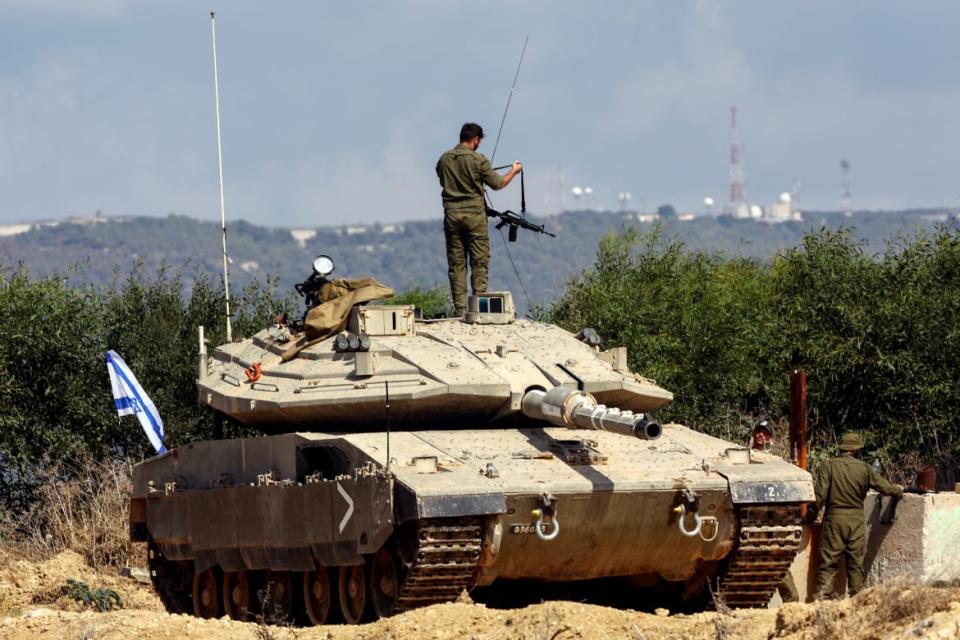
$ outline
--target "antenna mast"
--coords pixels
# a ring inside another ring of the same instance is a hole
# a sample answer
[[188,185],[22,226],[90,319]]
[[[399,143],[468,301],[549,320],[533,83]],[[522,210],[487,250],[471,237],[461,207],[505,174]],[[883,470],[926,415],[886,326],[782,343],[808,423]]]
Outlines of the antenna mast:
[[491,155],[491,164],[496,155],[499,142],[515,89],[519,75],[526,48],[529,40],[529,35],[527,35],[524,42],[511,88],[499,128],[493,151]]
[[730,109],[731,119],[731,140],[729,173],[730,181],[730,199],[729,206],[734,217],[749,217],[750,213],[746,202],[743,169],[741,162],[741,152],[740,137],[737,119],[737,107],[733,105]]
[[386,420],[386,463],[385,467],[388,474],[390,472],[391,464],[390,459],[391,455],[390,446],[390,431],[391,423],[390,406],[389,385],[389,381],[385,380],[385,414]]
[[845,215],[852,216],[852,200],[850,184],[850,174],[851,164],[849,160],[845,159],[841,159],[841,170],[842,174],[841,193],[841,208]]
[[224,188],[220,115],[220,103],[216,44],[215,13],[210,11],[211,25],[214,80],[217,142],[217,150],[219,173],[219,197],[221,220],[223,263],[223,274],[226,311],[226,336],[227,342],[232,342],[232,331],[229,286],[227,242],[226,238],[227,234],[225,216]]

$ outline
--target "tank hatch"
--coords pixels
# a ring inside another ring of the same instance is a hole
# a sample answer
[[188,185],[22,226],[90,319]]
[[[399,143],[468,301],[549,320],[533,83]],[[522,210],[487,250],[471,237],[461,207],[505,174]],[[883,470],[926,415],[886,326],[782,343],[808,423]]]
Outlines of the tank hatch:
[[516,318],[516,314],[511,292],[503,291],[501,292],[486,292],[473,295],[468,298],[468,304],[464,319],[468,324],[480,324],[503,325],[513,323]]
[[365,334],[369,336],[415,336],[415,309],[413,305],[366,305],[364,306],[355,306],[351,311],[348,323],[348,330],[357,335]]

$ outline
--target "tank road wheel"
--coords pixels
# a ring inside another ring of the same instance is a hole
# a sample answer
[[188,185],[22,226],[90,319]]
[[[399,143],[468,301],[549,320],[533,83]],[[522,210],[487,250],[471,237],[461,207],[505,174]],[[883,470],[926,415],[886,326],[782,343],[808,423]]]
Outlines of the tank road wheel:
[[213,567],[212,567],[194,575],[192,592],[194,616],[202,618],[215,618],[219,616],[221,602],[218,577]]
[[223,604],[225,613],[234,620],[244,621],[249,618],[251,599],[251,591],[248,576],[244,570],[239,572],[225,572],[223,579]]
[[370,593],[374,614],[379,618],[389,617],[394,613],[396,600],[400,590],[400,584],[396,561],[391,553],[385,549],[380,549],[371,561],[370,570]]
[[345,622],[352,624],[357,624],[364,621],[367,603],[366,580],[364,565],[355,565],[340,568],[338,579],[338,592],[340,608]]
[[304,603],[307,616],[312,625],[321,625],[327,622],[330,611],[332,599],[332,586],[329,573],[326,567],[320,567],[314,571],[305,572],[303,580]]
[[264,618],[271,623],[285,624],[290,622],[294,619],[293,602],[293,585],[290,573],[281,571],[268,571],[266,575],[266,584],[263,592],[262,607]]

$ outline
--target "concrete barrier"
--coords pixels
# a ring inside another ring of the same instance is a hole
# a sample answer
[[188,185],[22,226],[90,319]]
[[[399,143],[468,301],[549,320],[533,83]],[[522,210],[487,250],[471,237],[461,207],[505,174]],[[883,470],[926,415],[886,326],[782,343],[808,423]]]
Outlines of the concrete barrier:
[[960,493],[933,493],[924,495],[906,494],[896,506],[895,519],[890,498],[871,494],[864,505],[868,527],[868,544],[865,567],[868,586],[898,578],[905,578],[933,585],[960,583]]

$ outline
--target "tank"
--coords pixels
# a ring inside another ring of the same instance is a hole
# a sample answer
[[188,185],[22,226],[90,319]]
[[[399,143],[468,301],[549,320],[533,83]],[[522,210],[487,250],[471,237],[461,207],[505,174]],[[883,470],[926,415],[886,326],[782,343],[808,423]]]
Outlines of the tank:
[[299,288],[308,309],[301,321],[279,321],[248,339],[219,346],[208,355],[201,332],[197,387],[200,403],[263,436],[193,442],[136,465],[130,511],[131,539],[148,543],[152,582],[169,611],[247,619],[257,615],[309,623],[358,622],[456,598],[465,590],[495,592],[512,584],[574,584],[612,581],[626,601],[639,607],[650,588],[694,602],[713,591],[730,607],[766,607],[802,545],[802,508],[814,498],[810,474],[783,460],[674,424],[659,424],[652,412],[672,400],[672,393],[629,369],[624,347],[602,348],[601,337],[588,327],[575,334],[543,322],[517,318],[510,292],[490,292],[471,297],[464,318],[421,320],[412,306],[378,304],[374,298],[392,293],[375,281],[330,280],[333,262],[323,256]]

